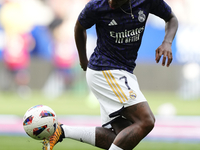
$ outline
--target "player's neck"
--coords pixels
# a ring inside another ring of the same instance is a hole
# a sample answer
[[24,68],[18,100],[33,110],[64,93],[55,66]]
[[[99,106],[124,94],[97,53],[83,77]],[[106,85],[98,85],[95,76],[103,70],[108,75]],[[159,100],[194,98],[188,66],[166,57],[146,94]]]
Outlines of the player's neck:
[[129,7],[130,1],[132,0],[128,0],[120,7]]
[[129,4],[131,0],[126,0],[128,1],[124,4]]

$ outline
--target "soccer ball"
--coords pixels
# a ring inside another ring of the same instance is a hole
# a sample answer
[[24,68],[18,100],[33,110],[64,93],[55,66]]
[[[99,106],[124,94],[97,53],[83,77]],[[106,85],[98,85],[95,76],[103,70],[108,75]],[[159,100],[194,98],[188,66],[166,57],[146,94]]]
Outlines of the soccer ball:
[[29,109],[28,109],[23,118],[23,127],[26,133],[31,137],[37,140],[40,140],[47,139],[55,132],[57,125],[57,117],[55,113],[50,107],[43,105],[37,105],[35,106],[34,106]]

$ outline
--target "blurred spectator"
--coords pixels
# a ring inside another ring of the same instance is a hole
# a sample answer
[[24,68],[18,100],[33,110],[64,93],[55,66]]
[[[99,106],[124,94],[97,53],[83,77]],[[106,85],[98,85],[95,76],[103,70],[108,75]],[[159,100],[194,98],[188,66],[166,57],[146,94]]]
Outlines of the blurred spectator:
[[177,40],[176,44],[177,48],[176,57],[179,63],[183,64],[182,74],[184,75],[180,79],[180,81],[181,85],[179,91],[179,95],[184,99],[190,100],[191,99],[196,99],[200,98],[200,58],[199,60],[200,55],[200,51],[199,38],[198,39],[200,32],[200,20],[198,19],[200,11],[199,7],[200,3],[200,1],[198,0],[167,0],[167,1],[173,8],[179,20],[179,28],[177,34]]
[[[52,33],[54,44],[53,49],[53,64],[55,69],[49,77],[44,88],[44,93],[45,91],[46,95],[52,98],[56,97],[60,95],[67,90],[72,89],[78,81],[77,77],[80,76],[80,73],[77,73],[77,68],[76,70],[78,56],[77,53],[74,40],[74,35],[73,30],[74,32],[75,19],[78,14],[74,11],[77,6],[76,0],[73,1],[69,0],[48,0],[47,3],[55,14],[54,19],[50,25],[49,26],[50,29]],[[79,4],[78,6],[81,4],[79,0]]]
[[[29,83],[30,81],[29,67],[30,61],[30,53],[34,48],[36,43],[34,38],[31,32],[36,25],[43,25],[49,22],[51,14],[47,19],[43,19],[45,15],[45,17],[49,14],[48,9],[45,9],[42,4],[39,0],[30,0],[26,1],[18,0],[15,1],[11,0],[4,0],[1,8],[0,17],[1,24],[3,29],[5,33],[5,43],[3,49],[3,60],[6,67],[12,78],[7,81],[14,81],[15,86],[13,84],[14,91],[17,87],[18,94],[24,98],[31,94],[30,93]],[[12,84],[12,82],[9,83]]]
[[2,6],[0,14],[1,23],[3,28],[5,32],[5,44],[3,50],[3,60],[7,68],[14,80],[15,85],[17,85],[17,89],[20,95],[23,93],[23,94],[27,94],[30,90],[28,86],[30,79],[30,77],[27,68],[28,70],[29,63],[30,61],[29,50],[31,50],[34,45],[34,41],[29,32],[31,28],[31,23],[26,19],[24,15],[22,6],[19,3],[15,2],[10,2],[6,1],[6,3]]

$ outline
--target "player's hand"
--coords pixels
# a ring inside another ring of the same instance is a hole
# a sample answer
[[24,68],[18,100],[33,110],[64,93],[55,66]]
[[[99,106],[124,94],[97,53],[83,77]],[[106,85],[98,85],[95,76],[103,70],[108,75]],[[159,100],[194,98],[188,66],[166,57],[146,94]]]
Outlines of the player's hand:
[[[172,54],[171,43],[169,42],[163,42],[156,50],[156,57],[155,59],[158,64],[160,60],[163,55],[162,64],[164,67],[165,65],[165,63],[167,67],[169,67],[171,63],[173,58]],[[166,60],[167,61],[167,65],[166,62]]]
[[87,70],[88,60],[84,60],[86,61],[80,61],[80,65],[83,70],[86,71]]

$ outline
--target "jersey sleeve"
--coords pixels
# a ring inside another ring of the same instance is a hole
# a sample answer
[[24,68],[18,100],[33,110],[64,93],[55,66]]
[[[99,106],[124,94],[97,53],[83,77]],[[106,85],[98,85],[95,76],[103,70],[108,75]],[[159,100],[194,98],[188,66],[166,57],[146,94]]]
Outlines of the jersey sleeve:
[[171,7],[163,0],[152,0],[152,4],[150,13],[151,13],[165,20],[166,21],[168,21],[170,18],[170,16],[172,12]]
[[85,7],[81,12],[79,15],[78,20],[81,25],[86,29],[87,29],[93,26],[97,21],[97,14],[93,1],[91,0],[91,1],[87,3]]

